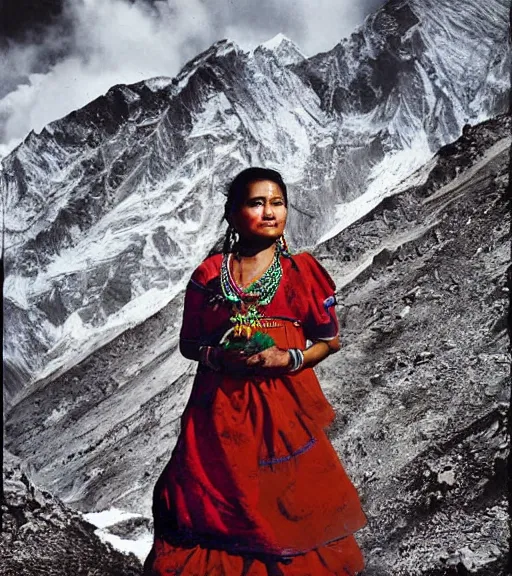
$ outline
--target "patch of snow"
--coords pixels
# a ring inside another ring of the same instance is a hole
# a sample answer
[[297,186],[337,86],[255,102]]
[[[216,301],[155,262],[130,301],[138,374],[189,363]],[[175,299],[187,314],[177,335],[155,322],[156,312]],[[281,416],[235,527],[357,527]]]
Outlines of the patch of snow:
[[333,137],[329,136],[325,138],[324,138],[321,140],[316,144],[317,148],[324,148],[330,146],[332,146],[334,143]]
[[44,424],[45,426],[50,424],[54,424],[61,420],[66,414],[67,414],[68,410],[65,406],[59,406],[59,408],[57,409],[53,409],[52,413],[45,419]]
[[109,509],[98,512],[91,512],[82,514],[86,520],[98,528],[105,528],[131,518],[141,517],[140,514],[130,512],[113,507]]
[[144,562],[150,551],[153,543],[153,539],[151,535],[144,536],[136,540],[128,539],[124,539],[105,530],[98,529],[94,533],[104,542],[108,542],[117,550],[125,554],[133,553],[141,562]]
[[48,356],[55,355],[54,359],[45,364],[44,368],[34,376],[34,380],[38,380],[61,373],[82,361],[94,351],[100,347],[105,345],[126,330],[131,328],[155,314],[165,306],[184,288],[189,278],[185,278],[169,290],[160,290],[153,288],[133,299],[117,312],[109,316],[108,323],[98,327],[89,326],[83,322],[78,313],[73,313],[68,317],[61,330],[60,336],[48,352]]
[[203,110],[200,114],[196,115],[194,124],[188,138],[192,138],[203,137],[207,135],[217,138],[223,134],[230,135],[235,133],[240,124],[239,118],[234,114],[225,114],[232,111],[232,106],[225,94],[222,92],[212,96],[205,104]]
[[425,181],[433,165],[426,163],[431,168],[427,170],[421,170],[421,166],[433,156],[429,148],[424,133],[420,133],[411,147],[399,151],[388,155],[373,168],[368,178],[369,184],[365,192],[357,198],[349,202],[340,204],[336,207],[336,215],[337,223],[318,240],[317,244],[322,243],[335,236],[343,230],[367,214],[386,197],[399,193],[407,188]]
[[144,82],[145,84],[151,91],[156,92],[161,90],[168,86],[172,83],[172,78],[163,76],[159,76],[161,77],[157,77],[149,79]]
[[284,42],[288,42],[294,44],[288,37],[281,33],[275,34],[275,36],[261,44],[261,46],[266,48],[270,50],[273,50],[277,48]]
[[107,531],[107,528],[125,520],[144,517],[142,515],[118,509],[114,507],[108,510],[82,514],[85,520],[97,527],[95,534],[104,542],[108,542],[117,550],[125,554],[132,553],[143,562],[147,556],[151,548],[153,541],[152,535],[148,533],[140,538],[136,539],[132,539],[122,538]]
[[260,48],[266,49],[275,53],[278,57],[281,65],[285,66],[296,63],[302,60],[306,59],[306,57],[295,43],[283,34],[280,33],[272,38],[261,44],[255,49]]

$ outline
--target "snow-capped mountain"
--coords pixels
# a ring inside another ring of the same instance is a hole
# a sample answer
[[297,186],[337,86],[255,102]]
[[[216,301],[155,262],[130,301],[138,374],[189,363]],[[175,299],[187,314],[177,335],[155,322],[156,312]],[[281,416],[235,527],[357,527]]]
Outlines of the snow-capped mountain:
[[257,47],[255,51],[257,53],[263,53],[268,52],[267,57],[276,58],[282,66],[286,66],[304,61],[306,57],[292,41],[284,35],[280,33],[271,39]]
[[223,232],[221,219],[225,185],[236,172],[248,165],[263,165],[279,169],[289,183],[291,203],[289,233],[293,246],[302,247],[334,235],[371,209],[444,144],[458,138],[465,123],[475,123],[507,109],[509,87],[508,3],[503,0],[392,0],[368,18],[359,30],[328,52],[306,59],[292,42],[281,36],[247,53],[228,41],[220,41],[188,63],[176,78],[158,78],[130,86],[115,86],[103,97],[34,134],[2,161],[0,187],[5,215],[5,328],[4,355],[7,375],[5,390],[9,404],[26,384],[61,373],[122,332],[152,315],[178,294],[188,276]]

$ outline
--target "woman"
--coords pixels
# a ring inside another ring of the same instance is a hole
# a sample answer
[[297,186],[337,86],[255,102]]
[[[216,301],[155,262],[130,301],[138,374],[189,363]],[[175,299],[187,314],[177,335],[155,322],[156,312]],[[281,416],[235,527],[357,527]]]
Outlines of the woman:
[[307,253],[290,256],[283,236],[287,215],[287,189],[278,172],[260,168],[250,168],[238,174],[229,188],[225,211],[228,227],[223,254],[209,257],[195,270],[187,288],[180,346],[183,356],[200,362],[190,397],[181,419],[181,432],[170,460],[156,484],[153,504],[155,543],[145,563],[145,574],[195,576],[302,576],[353,575],[364,567],[362,555],[352,534],[367,522],[357,495],[324,431],[334,418],[334,411],[324,396],[312,367],[340,348],[333,281],[319,263]]

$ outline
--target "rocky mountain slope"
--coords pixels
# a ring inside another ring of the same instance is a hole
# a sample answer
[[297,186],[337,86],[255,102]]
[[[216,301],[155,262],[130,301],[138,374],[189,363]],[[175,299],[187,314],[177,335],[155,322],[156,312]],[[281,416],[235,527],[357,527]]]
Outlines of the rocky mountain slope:
[[3,492],[1,501],[2,511],[2,536],[0,542],[0,571],[3,576],[68,576],[72,574],[78,576],[137,576],[141,574],[142,566],[135,556],[122,554],[102,542],[94,533],[95,527],[83,520],[81,516],[45,491],[37,489],[30,480],[20,461],[10,453],[4,451],[3,460]]
[[480,121],[505,111],[509,92],[508,2],[504,0],[390,0],[357,31],[328,52],[304,60],[299,49],[282,36],[247,53],[229,41],[219,42],[187,64],[175,79],[157,78],[131,86],[117,85],[101,98],[34,134],[2,161],[0,180],[5,229],[5,334],[6,404],[12,405],[23,388],[38,380],[62,373],[117,336],[160,310],[179,293],[188,275],[220,236],[224,185],[238,170],[252,163],[280,168],[290,185],[290,238],[297,248],[331,236],[362,216],[443,145],[459,137],[464,124]]
[[[403,187],[341,233],[316,248],[315,253],[337,281],[343,349],[318,366],[320,380],[339,417],[328,434],[360,492],[370,523],[358,536],[367,559],[367,574],[383,576],[470,574],[501,576],[506,574],[508,526],[505,473],[509,447],[505,416],[510,392],[510,351],[506,328],[510,281],[510,218],[506,197],[508,178],[511,118],[505,115],[466,130],[461,138],[444,148]],[[35,482],[49,489],[75,508],[86,511],[118,507],[150,516],[151,490],[173,447],[195,367],[180,356],[176,345],[182,302],[182,294],[147,321],[127,331],[59,377],[40,381],[9,411],[6,421],[7,447],[32,466]]]
[[506,473],[509,450],[507,416],[510,394],[510,340],[506,330],[510,287],[510,213],[506,194],[509,174],[510,117],[503,117],[469,130],[457,142],[442,149],[424,183],[383,202],[373,212],[316,251],[328,269],[336,270],[340,289],[342,331],[346,345],[340,357],[321,366],[324,381],[328,381],[330,396],[339,409],[339,421],[331,436],[347,466],[358,480],[370,521],[361,538],[368,562],[367,574],[507,574],[509,532]]

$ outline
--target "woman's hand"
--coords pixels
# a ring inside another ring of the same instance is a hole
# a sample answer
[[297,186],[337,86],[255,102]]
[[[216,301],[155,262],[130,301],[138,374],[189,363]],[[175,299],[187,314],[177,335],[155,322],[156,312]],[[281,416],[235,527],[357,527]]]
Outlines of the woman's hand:
[[262,373],[273,372],[284,373],[288,371],[290,367],[291,361],[289,351],[273,346],[263,351],[253,355],[247,358],[246,363],[248,367],[252,367],[257,373]]
[[221,368],[222,369],[228,371],[232,370],[237,371],[242,371],[246,369],[246,365],[248,357],[243,351],[226,349],[219,347],[217,350],[217,361]]
[[[273,374],[285,374],[289,372],[292,366],[292,360],[288,350],[273,346],[261,352],[248,356],[242,351],[230,350],[219,347],[211,347],[206,355],[215,369],[237,376],[252,375],[269,376]],[[300,368],[309,368],[314,366],[331,354],[337,352],[340,348],[339,337],[326,341],[319,341],[303,351],[304,360]]]
[[[288,350],[284,350],[274,346],[247,358],[247,366],[253,367],[256,373],[263,375],[274,373],[281,374],[289,372],[292,364],[290,354]],[[308,348],[302,352],[304,359],[299,369],[310,368],[314,366],[331,354],[340,350],[341,344],[338,336],[327,341],[319,341],[314,343]]]
[[216,371],[220,371],[228,373],[241,374],[247,371],[246,361],[248,357],[243,351],[226,349],[221,346],[215,346],[213,347],[204,347],[201,353],[201,361],[206,365]]

